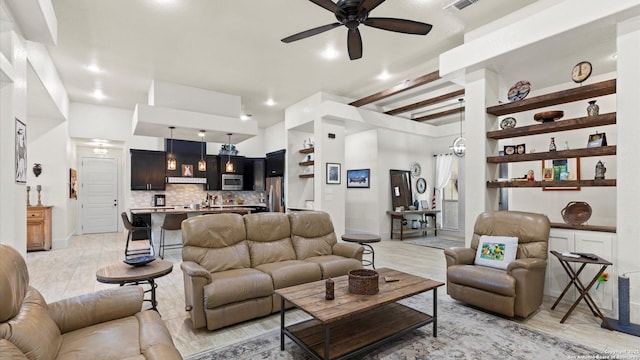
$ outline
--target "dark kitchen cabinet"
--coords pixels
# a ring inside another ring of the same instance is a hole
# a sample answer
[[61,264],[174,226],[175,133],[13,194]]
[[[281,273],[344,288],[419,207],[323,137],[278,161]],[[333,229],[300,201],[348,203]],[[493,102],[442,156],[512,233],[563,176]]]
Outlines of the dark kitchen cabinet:
[[265,191],[265,158],[245,158],[244,165],[243,190],[254,191]]
[[219,156],[215,155],[207,155],[205,159],[207,164],[207,168],[206,173],[207,181],[204,185],[204,191],[220,190],[221,189],[219,161]]
[[166,163],[165,152],[159,151],[136,150],[132,149],[131,151],[131,190],[165,190],[165,169]]
[[285,149],[269,153],[266,154],[266,177],[272,177],[283,176],[285,169]]

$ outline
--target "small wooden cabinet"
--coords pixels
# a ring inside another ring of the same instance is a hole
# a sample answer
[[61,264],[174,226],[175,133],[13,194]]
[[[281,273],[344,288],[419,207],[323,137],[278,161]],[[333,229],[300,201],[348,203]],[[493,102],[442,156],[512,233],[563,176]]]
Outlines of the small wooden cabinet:
[[27,251],[46,250],[50,250],[52,242],[52,217],[51,219],[52,210],[52,206],[27,206]]

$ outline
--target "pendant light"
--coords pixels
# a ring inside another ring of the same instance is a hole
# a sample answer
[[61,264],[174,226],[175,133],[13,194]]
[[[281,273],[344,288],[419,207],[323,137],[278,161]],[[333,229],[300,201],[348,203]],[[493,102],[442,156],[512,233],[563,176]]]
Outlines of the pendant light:
[[234,166],[230,159],[231,151],[231,137],[232,133],[227,133],[229,139],[228,144],[228,160],[225,166],[225,172],[226,172],[230,173],[235,172]]
[[465,144],[466,140],[462,135],[462,119],[463,107],[462,105],[464,100],[465,99],[462,98],[458,99],[460,106],[460,136],[455,139],[451,148],[452,149],[454,154],[459,157],[464,157],[465,155],[466,149],[466,145]]
[[175,156],[172,151],[173,139],[173,130],[175,129],[174,125],[169,127],[171,133],[170,138],[170,151],[168,155],[167,156],[167,170],[176,170],[176,161]]
[[206,171],[206,160],[205,162],[203,155],[205,146],[204,140],[205,134],[205,130],[199,130],[201,131],[197,134],[201,137],[201,158],[198,163],[198,171],[202,172]]

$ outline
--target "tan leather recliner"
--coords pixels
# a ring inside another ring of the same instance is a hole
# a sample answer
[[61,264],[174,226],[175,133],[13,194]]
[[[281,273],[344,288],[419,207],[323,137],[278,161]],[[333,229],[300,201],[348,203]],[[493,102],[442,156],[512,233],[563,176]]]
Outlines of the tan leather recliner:
[[35,289],[29,286],[29,277],[25,261],[17,251],[8,245],[0,244],[0,358],[21,359],[183,359],[175,347],[167,329],[156,311],[142,311],[143,289],[137,286],[130,286],[108,289],[47,304],[41,294]]
[[[495,211],[480,214],[476,221],[470,248],[457,247],[444,250],[447,266],[447,293],[453,298],[484,309],[510,317],[527,317],[536,310],[542,303],[547,262],[547,248],[550,229],[549,219],[545,215],[518,211]],[[481,235],[518,237],[518,245],[516,259],[509,264],[506,270],[499,269],[473,264]]]

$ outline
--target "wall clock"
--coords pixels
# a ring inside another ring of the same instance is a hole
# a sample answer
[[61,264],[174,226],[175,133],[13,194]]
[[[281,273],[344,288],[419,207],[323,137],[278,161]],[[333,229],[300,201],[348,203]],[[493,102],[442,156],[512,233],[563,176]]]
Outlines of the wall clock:
[[412,176],[414,177],[418,177],[421,173],[421,166],[416,162],[415,162],[411,164],[410,171]]
[[416,188],[418,193],[423,194],[426,190],[426,185],[427,187],[426,180],[423,178],[418,178],[417,182],[416,183]]
[[591,75],[592,71],[592,64],[587,61],[582,61],[574,66],[571,73],[571,77],[573,81],[577,83],[581,83],[587,79]]

